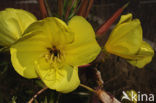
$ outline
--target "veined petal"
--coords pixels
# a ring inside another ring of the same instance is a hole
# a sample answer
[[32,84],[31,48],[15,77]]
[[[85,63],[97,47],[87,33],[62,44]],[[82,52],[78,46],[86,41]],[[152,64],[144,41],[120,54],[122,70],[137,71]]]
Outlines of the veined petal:
[[11,44],[21,37],[22,37],[23,34],[25,29],[31,24],[37,20],[32,14],[26,11],[19,9],[8,8],[8,9],[3,10],[5,11],[0,11],[0,42],[1,40],[0,45],[3,46],[7,46]]
[[95,33],[92,27],[83,17],[79,16],[77,16],[73,17],[69,22],[68,25],[70,29],[74,32],[74,42],[72,44],[68,45],[69,46],[65,48],[66,62],[69,64],[77,66],[86,64],[91,62],[96,58],[99,53],[101,49],[98,44],[95,38]]
[[135,56],[137,57],[141,57],[138,59],[133,59],[135,60],[131,59],[133,60],[128,60],[129,63],[139,68],[143,68],[144,66],[150,62],[151,62],[152,58],[154,54],[154,51],[151,46],[147,43],[143,41],[141,46],[138,52]]
[[140,22],[138,19],[135,19],[135,20],[122,23],[116,26],[115,28],[110,35],[110,36],[107,42],[106,41],[105,49],[110,53],[120,56],[124,58],[131,59],[133,59],[133,56],[138,50],[141,45],[142,41],[142,30]]
[[24,37],[28,39],[24,39],[20,40],[18,42],[11,46],[10,50],[11,54],[11,58],[12,64],[14,68],[16,71],[17,72],[22,76],[26,78],[34,78],[38,77],[36,73],[34,65],[34,61],[39,59],[45,55],[45,54],[49,51],[45,48],[49,46],[48,42],[47,44],[47,38],[43,35],[37,32],[37,34],[31,34],[31,36],[29,37]]
[[69,65],[63,65],[60,67],[58,67],[54,68],[48,61],[47,62],[45,58],[43,58],[35,62],[36,66],[36,70],[42,80],[45,84],[45,85],[51,89],[58,91],[58,92],[67,93],[72,91],[78,87],[80,83],[78,73],[78,69],[77,67],[73,67]]

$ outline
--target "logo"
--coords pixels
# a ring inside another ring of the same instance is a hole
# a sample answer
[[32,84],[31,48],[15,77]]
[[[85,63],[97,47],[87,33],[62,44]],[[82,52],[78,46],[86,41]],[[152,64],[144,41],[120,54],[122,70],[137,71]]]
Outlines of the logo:
[[136,92],[133,90],[129,90],[131,91],[125,91],[127,92],[124,91],[122,92],[123,96],[122,95],[121,101],[126,100],[131,101],[135,103],[137,103],[137,101],[140,102],[146,101],[147,103],[147,101],[150,102],[154,102],[155,97],[154,96],[156,95],[152,94],[148,94],[139,92],[141,91]]

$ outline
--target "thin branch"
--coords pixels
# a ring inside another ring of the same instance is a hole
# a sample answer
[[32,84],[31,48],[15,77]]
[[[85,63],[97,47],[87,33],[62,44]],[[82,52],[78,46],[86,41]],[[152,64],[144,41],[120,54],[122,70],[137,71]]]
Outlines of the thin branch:
[[44,0],[38,0],[40,6],[40,10],[42,15],[42,19],[43,18],[47,17],[48,14],[47,13],[46,6],[45,8]]
[[96,72],[97,81],[100,88],[103,88],[104,82],[102,78],[101,73],[98,69],[97,71],[97,68],[94,68]]
[[80,84],[81,87],[85,88],[90,91],[96,93],[96,90],[93,89],[83,84]]
[[119,101],[113,96],[109,94],[102,89],[104,84],[104,82],[102,78],[101,73],[97,68],[94,68],[96,72],[97,80],[99,86],[97,87],[99,87],[96,91],[97,96],[98,96],[102,103],[120,103],[120,101]]
[[119,101],[114,97],[110,95],[106,92],[102,90],[98,90],[97,93],[98,96],[102,103],[122,103]]
[[85,88],[90,91],[96,94],[101,102],[104,103],[121,103],[121,102],[117,100],[117,99],[106,92],[104,90],[100,89],[95,90],[83,84],[80,84],[81,87]]
[[113,96],[108,93],[102,89],[103,87],[104,82],[102,78],[101,73],[97,68],[94,68],[96,73],[97,83],[98,81],[98,86],[96,90],[93,89],[85,85],[81,84],[80,85],[80,86],[85,88],[89,90],[90,91],[91,91],[97,95],[99,99],[102,103],[122,103],[119,101]]
[[34,99],[36,99],[38,95],[39,95],[43,92],[49,88],[47,87],[46,87],[42,89],[35,94],[28,102],[29,103],[33,103]]

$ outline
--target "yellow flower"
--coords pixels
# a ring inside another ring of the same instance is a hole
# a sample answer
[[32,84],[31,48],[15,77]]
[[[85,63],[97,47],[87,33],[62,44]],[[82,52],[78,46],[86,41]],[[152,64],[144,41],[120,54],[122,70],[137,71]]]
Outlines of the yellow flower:
[[129,63],[140,68],[144,67],[145,65],[151,61],[154,54],[154,52],[152,48],[151,48],[149,44],[148,44],[142,40],[142,28],[139,20],[137,19],[132,20],[132,14],[129,14],[121,16],[121,18],[119,22],[110,35],[110,36],[107,42],[106,43],[105,48],[107,52],[114,54],[123,58],[128,59]]
[[8,8],[8,9],[3,10],[5,11],[0,11],[0,46],[8,46],[15,42],[15,41],[21,37],[22,37],[22,35],[25,29],[31,24],[35,21],[36,21],[36,17],[34,16],[30,13],[26,11],[19,9]]
[[36,78],[39,76],[46,85],[50,88],[60,92],[67,93],[72,91],[78,87],[80,82],[79,80],[78,73],[78,66],[90,63],[94,60],[101,50],[95,38],[95,33],[93,30],[92,26],[83,18],[79,16],[74,16],[68,23],[68,25],[60,19],[53,17],[46,18],[40,21],[38,21],[29,26],[25,32],[25,36],[16,43],[10,48],[11,54],[11,59],[13,66],[17,72],[21,75],[26,78]]

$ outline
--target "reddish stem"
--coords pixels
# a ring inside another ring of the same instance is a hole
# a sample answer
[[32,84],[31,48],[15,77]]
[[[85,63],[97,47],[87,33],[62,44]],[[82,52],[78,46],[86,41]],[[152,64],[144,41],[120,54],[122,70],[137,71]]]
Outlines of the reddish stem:
[[85,17],[85,19],[88,15],[92,6],[94,2],[94,0],[90,0],[89,5],[87,9],[87,11]]
[[43,92],[49,88],[47,87],[46,87],[42,89],[35,94],[28,102],[29,103],[33,103],[33,102],[37,97],[39,95]]
[[44,0],[38,0],[40,7],[41,15],[42,13],[42,18],[48,17],[46,16],[48,15],[47,12],[45,5]]
[[67,11],[65,17],[66,21],[72,8],[76,0],[72,0],[72,4],[70,5],[68,5]]
[[105,33],[107,31],[117,18],[118,18],[125,8],[126,7],[128,6],[128,3],[121,8],[117,10],[109,20],[107,20],[107,22],[102,25],[97,31],[96,33],[97,35],[101,35]]
[[58,13],[61,18],[63,14],[63,0],[58,0]]
[[80,8],[78,12],[78,15],[81,16],[85,17],[87,7],[88,3],[88,0],[83,0]]

